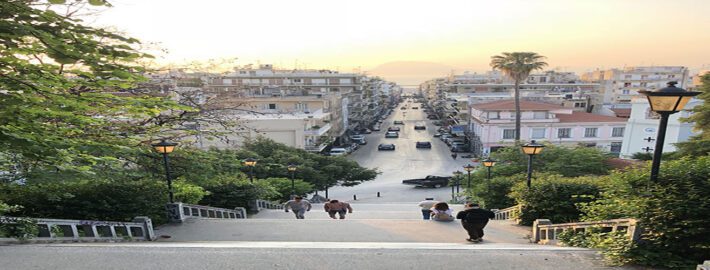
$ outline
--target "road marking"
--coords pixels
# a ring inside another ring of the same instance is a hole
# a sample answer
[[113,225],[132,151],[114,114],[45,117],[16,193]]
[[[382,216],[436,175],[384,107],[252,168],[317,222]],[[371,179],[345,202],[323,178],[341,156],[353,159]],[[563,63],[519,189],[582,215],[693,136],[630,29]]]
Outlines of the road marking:
[[392,249],[419,250],[423,249],[430,250],[499,250],[522,251],[593,251],[588,249],[567,247],[525,244],[485,243],[480,244],[462,243],[431,243],[393,242],[288,242],[266,241],[212,241],[210,242],[151,242],[129,243],[83,243],[61,244],[36,244],[32,246],[59,247],[124,247],[129,248],[133,247],[166,248],[260,248],[283,249]]

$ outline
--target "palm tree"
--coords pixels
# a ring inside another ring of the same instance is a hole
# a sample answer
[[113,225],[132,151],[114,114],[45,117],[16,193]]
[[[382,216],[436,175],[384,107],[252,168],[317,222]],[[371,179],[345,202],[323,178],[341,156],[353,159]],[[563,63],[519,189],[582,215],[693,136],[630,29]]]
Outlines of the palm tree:
[[520,103],[520,91],[519,89],[520,83],[527,79],[530,73],[535,70],[541,70],[548,64],[542,60],[546,58],[533,52],[503,52],[502,55],[492,56],[490,66],[494,69],[500,70],[505,74],[513,79],[515,83],[514,86],[515,111],[516,115],[515,120],[515,139],[516,143],[520,141],[521,118]]

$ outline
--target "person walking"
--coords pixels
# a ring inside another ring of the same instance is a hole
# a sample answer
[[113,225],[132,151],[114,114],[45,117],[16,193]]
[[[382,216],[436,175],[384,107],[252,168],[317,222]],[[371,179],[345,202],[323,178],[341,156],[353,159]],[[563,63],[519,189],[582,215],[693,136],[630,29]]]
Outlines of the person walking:
[[425,198],[425,200],[420,202],[418,205],[421,209],[422,215],[424,220],[430,220],[432,210],[431,209],[434,205],[438,203],[438,201],[434,201],[434,198]]
[[339,216],[339,219],[345,219],[346,212],[347,213],[352,213],[352,208],[349,203],[343,202],[341,202],[337,200],[330,200],[329,202],[324,204],[324,209],[329,215],[332,219],[336,219],[336,214],[340,215]]
[[456,218],[462,220],[462,225],[467,232],[469,236],[466,240],[476,243],[481,242],[484,235],[483,229],[487,224],[490,219],[495,217],[495,214],[491,211],[484,209],[480,208],[479,204],[475,203],[471,203],[467,205],[468,209],[458,212]]
[[300,196],[295,196],[293,200],[291,200],[287,201],[284,205],[285,212],[289,212],[289,208],[292,209],[297,219],[303,219],[305,218],[304,213],[311,210],[311,205],[309,201],[305,200]]

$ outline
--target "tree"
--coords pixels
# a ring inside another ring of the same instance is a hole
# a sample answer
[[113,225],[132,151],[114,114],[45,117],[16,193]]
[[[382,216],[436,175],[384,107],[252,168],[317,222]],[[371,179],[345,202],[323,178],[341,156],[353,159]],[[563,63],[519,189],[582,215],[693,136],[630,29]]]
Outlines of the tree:
[[701,77],[702,85],[695,90],[698,91],[703,92],[696,97],[704,101],[703,103],[693,108],[693,114],[685,120],[689,122],[695,122],[695,129],[701,132],[700,134],[692,137],[689,141],[680,143],[677,144],[679,155],[702,156],[710,155],[710,72]]
[[526,80],[530,73],[535,70],[542,70],[547,64],[546,62],[542,61],[545,57],[533,52],[505,52],[500,55],[492,56],[490,66],[494,69],[499,69],[514,80],[514,95],[516,116],[515,119],[515,141],[520,142],[521,115],[520,106],[520,93],[519,88],[522,81]]

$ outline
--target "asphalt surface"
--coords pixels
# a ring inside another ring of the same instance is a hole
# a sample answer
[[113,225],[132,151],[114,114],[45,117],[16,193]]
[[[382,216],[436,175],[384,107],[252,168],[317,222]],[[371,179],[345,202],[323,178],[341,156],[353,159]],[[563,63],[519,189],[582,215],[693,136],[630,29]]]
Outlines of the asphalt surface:
[[[438,127],[434,126],[431,120],[427,120],[421,104],[416,102],[409,103],[404,100],[381,125],[381,131],[366,135],[367,145],[363,145],[347,157],[356,161],[362,166],[369,168],[377,168],[381,173],[376,179],[351,187],[334,187],[329,190],[329,197],[334,199],[351,200],[356,194],[358,201],[370,203],[393,202],[418,202],[427,197],[433,197],[437,200],[451,200],[451,187],[433,188],[418,188],[402,184],[403,179],[422,178],[429,175],[451,176],[455,170],[463,171],[463,166],[473,163],[470,158],[461,158],[453,159],[447,145],[438,138],[433,137]],[[405,125],[398,125],[401,129],[399,138],[383,138],[387,128],[394,125],[393,120],[402,120]],[[396,151],[378,151],[377,146],[381,143],[392,143],[396,145]],[[416,141],[429,141],[433,144],[431,149],[417,149],[415,145]],[[414,125],[426,125],[427,130],[414,130]],[[400,106],[407,104],[409,108],[401,111]],[[420,108],[416,110],[410,108],[414,106]],[[377,192],[380,192],[381,197],[377,198]]]
[[168,269],[172,270],[217,269],[336,269],[340,270],[361,269],[475,269],[483,270],[494,269],[624,269],[604,267],[592,251],[569,250],[539,250],[478,248],[477,244],[467,249],[434,249],[424,246],[417,248],[348,247],[348,245],[332,246],[327,245],[304,247],[251,247],[246,244],[238,245],[203,245],[197,244],[172,246],[168,243],[143,246],[139,244],[78,244],[59,246],[26,245],[20,246],[0,246],[0,269],[7,270],[23,269],[90,270],[102,269],[109,270],[118,269],[145,270]]

